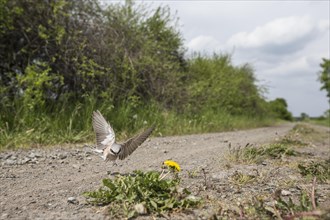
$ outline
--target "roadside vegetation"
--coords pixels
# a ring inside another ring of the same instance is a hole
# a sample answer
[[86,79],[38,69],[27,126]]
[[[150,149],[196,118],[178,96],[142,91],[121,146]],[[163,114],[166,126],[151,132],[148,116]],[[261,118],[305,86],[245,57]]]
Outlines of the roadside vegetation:
[[[127,176],[123,175],[118,175],[113,179],[103,179],[103,186],[98,190],[84,193],[85,196],[90,204],[99,205],[107,205],[108,213],[111,218],[121,218],[125,217],[130,218],[148,214],[151,215],[162,215],[172,211],[181,211],[185,209],[198,207],[202,199],[192,195],[188,189],[180,187],[180,178],[177,176],[180,169],[179,165],[173,161],[166,161],[164,163],[169,162],[168,168],[165,164],[162,172],[152,171],[145,172],[141,171],[135,171]],[[170,165],[175,163],[175,167]]]
[[[327,150],[321,158],[303,150],[306,149],[317,149],[318,145],[329,138],[328,130],[325,131],[307,123],[297,123],[287,135],[273,143],[257,146],[250,144],[243,146],[233,147],[229,145],[228,153],[226,156],[227,161],[225,165],[230,173],[228,181],[235,186],[240,194],[245,194],[244,199],[236,198],[240,201],[236,209],[230,208],[215,215],[215,219],[222,219],[223,217],[249,219],[261,218],[266,219],[325,219],[329,218],[330,210],[324,207],[319,207],[318,201],[323,199],[319,198],[328,196],[327,190],[323,196],[318,190],[329,186],[330,180],[330,160]],[[276,185],[275,190],[271,193],[264,191],[265,187],[270,187]],[[255,188],[259,189],[253,193],[249,192]]]
[[270,125],[277,119],[292,120],[292,115],[288,112],[285,100],[280,98],[269,103],[264,97],[265,88],[258,86],[252,65],[247,64],[236,66],[232,64],[230,54],[218,54],[208,57],[197,54],[190,57],[186,57],[182,36],[177,27],[177,18],[172,15],[168,7],[152,8],[145,4],[136,4],[130,0],[123,3],[112,3],[107,6],[101,6],[98,0],[69,1],[63,0],[45,2],[41,0],[34,1],[30,0],[0,0],[0,7],[0,110],[0,149],[9,149],[69,143],[93,142],[90,116],[93,110],[99,109],[111,123],[120,138],[127,136],[144,126],[153,123],[157,124],[156,135],[167,135],[219,131]]

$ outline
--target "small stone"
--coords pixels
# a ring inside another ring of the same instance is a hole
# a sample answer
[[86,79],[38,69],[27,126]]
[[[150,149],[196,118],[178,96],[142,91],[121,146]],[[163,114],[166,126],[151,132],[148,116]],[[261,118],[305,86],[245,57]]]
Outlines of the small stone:
[[25,158],[21,161],[21,164],[25,164],[30,161],[31,161],[31,159],[27,157]]
[[169,152],[167,150],[163,150],[164,155],[165,154]]
[[34,157],[33,159],[32,157],[31,163],[36,164],[38,163],[38,161],[36,157]]
[[287,190],[282,190],[281,193],[282,196],[287,196],[291,195],[291,192]]
[[31,152],[28,156],[30,158],[35,158],[36,157],[35,153]]
[[193,195],[190,195],[186,197],[187,199],[193,201],[193,202],[197,202],[201,200],[201,198]]
[[6,165],[15,165],[17,163],[16,160],[11,159],[7,159],[5,162]]
[[80,169],[80,166],[77,164],[73,164],[72,167],[76,169]]
[[13,155],[11,154],[7,154],[6,157],[5,155],[3,159],[7,159],[11,157]]
[[39,153],[35,153],[35,157],[37,158],[41,158],[43,156]]
[[137,204],[134,206],[134,208],[138,214],[143,215],[143,214],[147,214],[147,210],[143,204],[141,203]]
[[267,165],[267,162],[263,161],[261,164],[265,166]]
[[63,159],[67,158],[67,155],[65,154],[59,154],[58,157],[63,160]]
[[2,213],[1,218],[2,219],[7,219],[8,218],[8,214],[6,213]]
[[225,172],[217,172],[219,173],[213,174],[211,176],[212,180],[216,182],[219,182],[225,180],[227,177],[228,179],[228,174]]
[[68,203],[74,204],[78,204],[79,203],[77,199],[74,197],[69,197],[67,200]]

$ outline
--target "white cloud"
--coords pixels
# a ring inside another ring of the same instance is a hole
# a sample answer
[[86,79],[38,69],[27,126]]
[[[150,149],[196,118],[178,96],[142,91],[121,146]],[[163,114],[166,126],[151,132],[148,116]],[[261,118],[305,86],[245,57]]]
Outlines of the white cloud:
[[192,39],[192,40],[187,43],[187,47],[192,51],[206,52],[207,51],[215,51],[219,49],[220,49],[221,46],[219,41],[217,41],[214,37],[210,36],[201,35],[199,36]]
[[273,66],[273,67],[267,70],[264,70],[262,74],[264,76],[277,76],[287,77],[298,76],[310,71],[313,71],[313,68],[308,57],[303,56],[295,60],[287,60],[277,64],[277,66]]
[[275,54],[288,53],[295,52],[304,48],[308,42],[317,36],[321,32],[326,31],[329,26],[329,22],[322,20],[318,22],[315,21],[308,16],[289,16],[291,17],[278,18],[261,26],[256,27],[252,32],[240,32],[234,35],[228,40],[227,45],[230,47],[235,47],[239,49],[258,49],[263,52]]

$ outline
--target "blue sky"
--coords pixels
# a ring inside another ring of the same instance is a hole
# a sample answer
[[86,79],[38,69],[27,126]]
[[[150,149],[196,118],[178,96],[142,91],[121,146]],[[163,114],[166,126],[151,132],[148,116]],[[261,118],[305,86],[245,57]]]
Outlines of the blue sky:
[[220,53],[232,53],[233,62],[238,65],[249,63],[253,65],[259,85],[267,87],[268,91],[266,97],[270,100],[280,97],[285,98],[288,104],[289,111],[298,116],[303,112],[311,116],[321,116],[329,107],[325,91],[320,91],[321,84],[317,80],[317,73],[321,70],[319,65],[323,58],[330,58],[329,46],[329,19],[330,1],[231,1],[189,1],[185,0],[173,1],[135,1],[138,3],[142,2],[153,7],[160,5],[169,6],[173,14],[179,18],[179,29],[183,36],[188,55],[195,51],[201,52],[205,54]]

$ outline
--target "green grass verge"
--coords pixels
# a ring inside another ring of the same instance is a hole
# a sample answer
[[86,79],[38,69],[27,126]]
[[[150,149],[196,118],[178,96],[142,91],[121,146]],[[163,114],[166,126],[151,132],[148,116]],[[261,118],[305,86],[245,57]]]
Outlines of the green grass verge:
[[242,116],[234,116],[225,112],[215,111],[205,109],[198,114],[186,113],[180,113],[162,108],[156,104],[152,104],[145,105],[130,103],[131,104],[124,103],[119,106],[115,106],[105,103],[101,106],[96,105],[95,101],[92,99],[83,104],[79,104],[72,105],[68,103],[60,108],[52,109],[36,109],[32,111],[21,108],[17,107],[15,112],[8,111],[1,114],[0,121],[0,150],[37,147],[41,146],[65,144],[84,143],[94,143],[94,134],[92,129],[91,116],[93,111],[99,109],[112,126],[115,131],[118,140],[126,139],[140,130],[149,126],[156,123],[156,129],[153,133],[154,136],[176,135],[197,133],[226,131],[236,129],[244,129],[270,125],[274,123],[272,119]]

